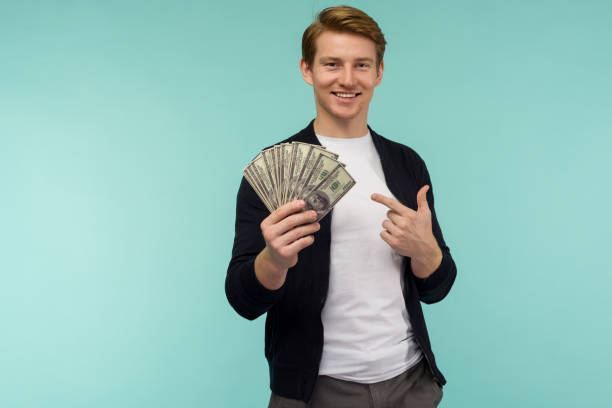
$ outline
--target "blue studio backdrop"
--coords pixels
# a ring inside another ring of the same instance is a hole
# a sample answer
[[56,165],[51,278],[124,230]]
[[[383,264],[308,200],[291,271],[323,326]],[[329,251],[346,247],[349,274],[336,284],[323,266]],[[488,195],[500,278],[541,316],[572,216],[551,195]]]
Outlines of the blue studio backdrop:
[[[236,315],[225,298],[224,281],[234,234],[235,199],[243,168],[259,150],[303,128],[315,115],[312,89],[300,77],[301,35],[317,11],[334,4],[326,1],[60,1],[0,1],[0,408],[65,407],[265,407],[269,397],[268,369],[263,353],[264,317],[251,322]],[[424,307],[434,351],[448,382],[441,407],[607,407],[612,353],[612,269],[609,258],[612,161],[612,3],[608,1],[346,1],[374,16],[388,40],[383,81],[375,91],[368,122],[378,133],[414,148],[427,162],[435,191],[437,215],[458,268],[457,282],[444,302]]]

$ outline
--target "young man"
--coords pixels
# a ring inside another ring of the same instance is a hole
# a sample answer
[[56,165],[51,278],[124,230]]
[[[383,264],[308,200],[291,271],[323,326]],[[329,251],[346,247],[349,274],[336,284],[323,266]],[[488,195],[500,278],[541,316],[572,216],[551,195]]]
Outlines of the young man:
[[313,87],[317,116],[306,128],[282,142],[299,141],[323,145],[338,154],[357,183],[325,218],[316,223],[317,213],[312,210],[302,211],[306,203],[297,200],[282,206],[270,214],[247,182],[243,178],[237,197],[236,233],[226,281],[226,292],[229,302],[239,314],[251,320],[267,312],[265,331],[265,355],[270,365],[271,407],[436,407],[440,401],[445,380],[435,363],[420,303],[437,303],[447,295],[456,277],[456,268],[436,218],[430,179],[424,162],[412,149],[382,137],[367,126],[367,113],[374,89],[381,82],[384,69],[383,57],[386,41],[376,22],[358,9],[342,6],[324,9],[303,35],[301,69],[304,80]]

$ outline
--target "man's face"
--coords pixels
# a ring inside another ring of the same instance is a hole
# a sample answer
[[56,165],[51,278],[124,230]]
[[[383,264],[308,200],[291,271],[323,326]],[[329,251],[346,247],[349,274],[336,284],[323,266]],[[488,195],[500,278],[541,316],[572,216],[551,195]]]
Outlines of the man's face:
[[370,101],[373,95],[374,88],[381,82],[384,67],[382,61],[377,73],[375,43],[366,37],[349,33],[341,33],[329,31],[325,31],[316,39],[316,52],[311,68],[302,58],[300,65],[304,80],[314,87],[315,101],[318,115],[326,116],[332,119],[349,120],[357,118],[366,121]]

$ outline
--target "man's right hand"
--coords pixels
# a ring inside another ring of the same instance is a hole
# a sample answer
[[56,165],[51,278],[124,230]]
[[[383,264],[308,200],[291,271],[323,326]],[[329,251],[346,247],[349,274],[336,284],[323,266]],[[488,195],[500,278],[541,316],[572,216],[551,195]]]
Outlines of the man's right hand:
[[317,217],[316,211],[301,211],[305,205],[304,200],[295,200],[278,208],[262,221],[261,230],[267,246],[259,253],[255,261],[255,274],[262,285],[271,290],[275,290],[281,287],[284,283],[288,269],[294,266],[298,260],[298,254],[301,250],[314,242],[314,238],[311,234],[320,229],[320,223],[314,222]]

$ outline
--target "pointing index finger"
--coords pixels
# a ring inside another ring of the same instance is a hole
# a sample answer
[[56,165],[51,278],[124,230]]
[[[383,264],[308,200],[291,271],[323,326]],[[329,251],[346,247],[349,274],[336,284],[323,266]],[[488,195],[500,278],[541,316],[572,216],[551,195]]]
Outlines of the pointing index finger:
[[407,207],[402,204],[396,200],[390,197],[385,196],[381,194],[375,193],[371,195],[371,199],[376,202],[380,203],[386,206],[392,210],[400,214],[404,213]]

